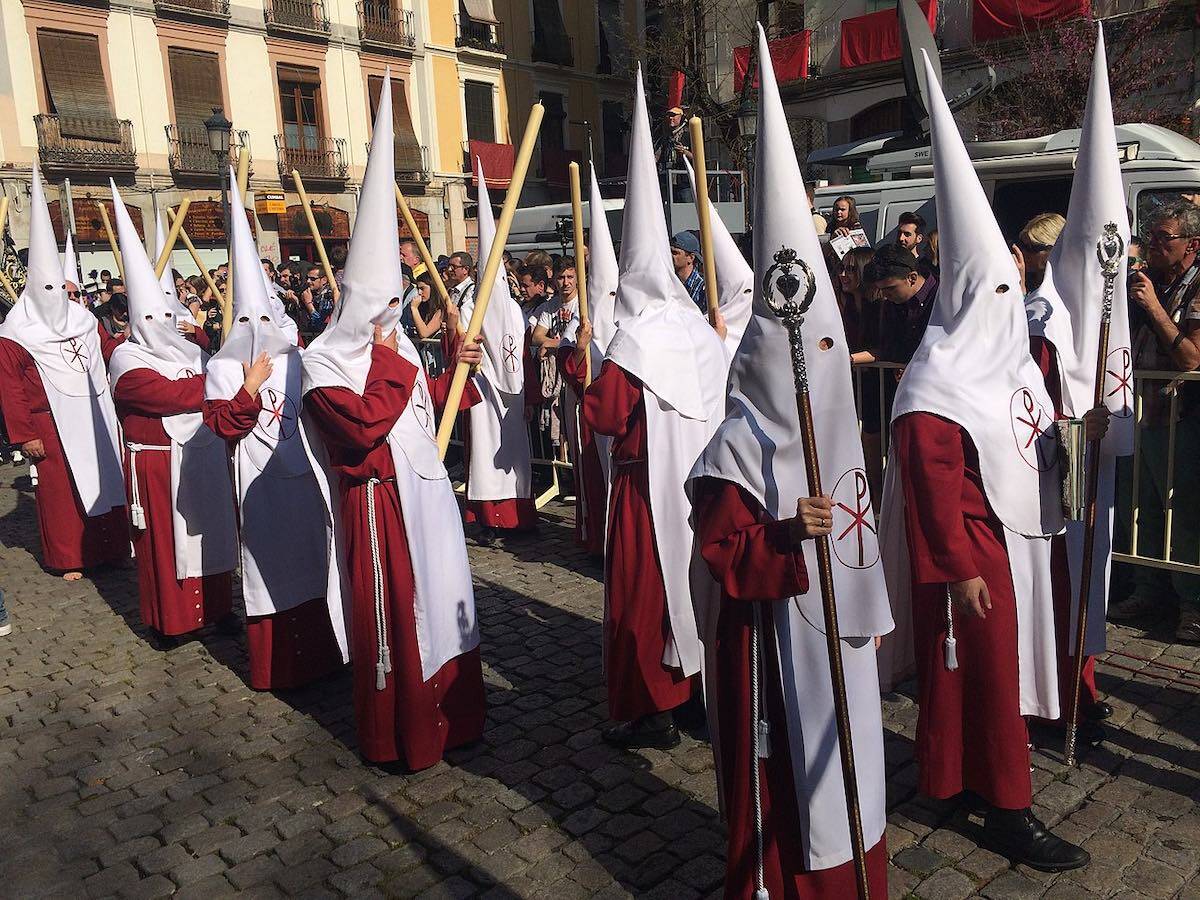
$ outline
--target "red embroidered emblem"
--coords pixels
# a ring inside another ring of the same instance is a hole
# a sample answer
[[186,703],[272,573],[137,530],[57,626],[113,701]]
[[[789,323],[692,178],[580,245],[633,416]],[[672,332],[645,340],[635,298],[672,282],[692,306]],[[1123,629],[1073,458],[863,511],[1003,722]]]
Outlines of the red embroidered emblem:
[[847,471],[840,476],[831,495],[833,503],[833,529],[831,545],[836,556],[843,566],[854,569],[865,569],[875,565],[879,558],[879,552],[868,481],[865,471],[859,467]]

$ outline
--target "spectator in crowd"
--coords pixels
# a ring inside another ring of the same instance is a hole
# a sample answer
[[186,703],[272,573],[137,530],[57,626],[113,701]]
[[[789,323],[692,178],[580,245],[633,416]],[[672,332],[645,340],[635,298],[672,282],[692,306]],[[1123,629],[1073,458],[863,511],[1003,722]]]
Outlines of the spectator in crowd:
[[1026,294],[1038,288],[1043,282],[1049,255],[1065,224],[1065,219],[1057,213],[1042,213],[1035,216],[1026,223],[1019,233],[1017,241],[1012,248],[1013,257],[1022,276],[1022,291]]
[[[1130,320],[1132,343],[1132,369],[1192,372],[1200,365],[1200,207],[1183,199],[1160,207],[1147,221],[1145,267],[1129,278]],[[1171,559],[1177,562],[1196,564],[1200,537],[1200,467],[1195,464],[1200,454],[1200,383],[1184,381],[1166,387],[1174,398],[1163,397],[1160,382],[1143,392],[1139,454],[1140,471],[1138,553],[1162,554],[1165,504],[1169,496],[1172,502]],[[1135,570],[1133,591],[1126,598],[1110,606],[1109,617],[1120,622],[1162,610],[1162,581],[1140,565]],[[1172,572],[1169,583],[1180,601],[1176,640],[1200,643],[1200,576]],[[1168,482],[1168,453],[1173,449],[1175,459],[1188,461],[1173,468],[1173,484]]]
[[433,299],[433,282],[428,272],[423,272],[414,278],[415,294],[411,297],[410,308],[414,328],[419,339],[427,339],[438,335],[442,329],[444,318],[443,311],[438,307]]
[[112,279],[111,271],[107,269],[102,269],[99,274],[99,283],[103,290],[111,291],[110,283]]
[[340,291],[342,275],[345,265],[347,257],[347,247],[344,243],[332,247],[329,252],[329,260],[330,266],[333,271],[334,279]]
[[402,262],[410,267],[413,273],[414,279],[422,274],[426,272],[426,266],[419,253],[415,239],[410,237],[400,239],[400,251]]
[[[544,251],[532,251],[524,258],[524,266],[528,268],[536,267],[540,267],[543,271],[545,275],[547,284],[550,284],[553,278],[554,268],[554,262],[551,256]],[[552,286],[549,293],[553,293]]]
[[834,236],[847,236],[851,230],[861,227],[855,199],[849,196],[841,196],[836,199],[833,206],[831,227]]
[[[867,279],[866,272],[874,257],[874,251],[865,247],[856,247],[849,250],[841,261],[837,281],[837,293],[852,364],[863,365],[875,362],[875,354],[880,340],[884,308]],[[863,370],[855,373],[861,385],[859,395],[862,438],[868,480],[874,496],[881,496],[882,480],[881,424],[883,417],[880,406],[881,388],[880,373],[874,370]],[[888,398],[894,393],[895,378],[890,379]]]
[[1128,271],[1130,274],[1140,271],[1145,268],[1145,246],[1143,240],[1138,236],[1135,235],[1130,238],[1129,245],[1127,249],[1128,263]]
[[128,309],[127,298],[124,292],[116,293],[106,290],[100,295],[105,299],[93,309],[93,313],[111,338],[125,333],[128,326]]
[[306,285],[301,295],[301,304],[308,318],[306,325],[302,330],[307,333],[318,334],[324,330],[332,314],[334,305],[333,291],[321,267],[311,264],[306,273]]
[[898,221],[896,240],[897,246],[907,250],[916,258],[922,258],[925,239],[926,221],[918,212],[906,211],[901,214]]
[[207,291],[207,286],[201,276],[195,275],[184,279],[184,287],[181,295],[185,304],[194,323],[201,323],[200,310],[203,294]]
[[928,253],[928,257],[932,271],[937,274],[940,268],[939,253],[939,233],[937,229],[933,229],[928,233],[926,244]]
[[543,306],[533,327],[531,342],[538,349],[540,358],[554,358],[553,350],[559,346],[564,339],[571,340],[574,336],[573,324],[578,327],[577,275],[574,260],[567,256],[560,263],[555,276],[556,294],[550,307]]
[[921,341],[932,311],[936,297],[938,280],[934,274],[922,275],[915,259],[909,251],[892,244],[879,247],[865,271],[865,276],[880,298],[889,305],[884,309],[878,350],[875,355],[879,360],[906,365],[912,358]]
[[810,185],[806,184],[806,194],[815,230],[818,235],[826,234],[828,229],[828,223],[825,217],[819,213],[815,205],[814,188]]
[[450,300],[457,308],[461,309],[464,301],[474,295],[475,284],[473,279],[474,261],[471,255],[464,251],[454,252],[449,258],[445,273],[445,282],[450,295]]
[[531,265],[525,264],[519,271],[519,286],[521,306],[530,327],[536,326],[544,304],[552,296],[549,290],[548,281],[544,268],[539,265]]
[[676,275],[683,284],[686,291],[702,313],[707,314],[708,310],[704,277],[701,271],[702,261],[700,243],[692,231],[680,231],[671,240],[671,254]]
[[655,147],[655,159],[660,173],[684,168],[684,159],[691,160],[690,135],[687,124],[684,120],[684,112],[681,107],[675,106],[666,111],[664,127]]

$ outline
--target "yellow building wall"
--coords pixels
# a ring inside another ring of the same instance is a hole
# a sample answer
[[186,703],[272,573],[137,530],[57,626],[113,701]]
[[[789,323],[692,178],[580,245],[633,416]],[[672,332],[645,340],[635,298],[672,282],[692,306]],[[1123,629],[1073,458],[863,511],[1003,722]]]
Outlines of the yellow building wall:
[[437,55],[431,58],[432,70],[433,109],[438,138],[438,159],[434,164],[436,170],[444,172],[459,172],[462,167],[462,142],[465,138],[462,125],[462,99],[457,64],[453,58]]
[[261,35],[232,31],[227,36],[225,63],[230,109],[227,115],[237,129],[249,131],[251,153],[255,181],[276,178],[277,163],[274,136],[278,130],[276,88],[265,42]]

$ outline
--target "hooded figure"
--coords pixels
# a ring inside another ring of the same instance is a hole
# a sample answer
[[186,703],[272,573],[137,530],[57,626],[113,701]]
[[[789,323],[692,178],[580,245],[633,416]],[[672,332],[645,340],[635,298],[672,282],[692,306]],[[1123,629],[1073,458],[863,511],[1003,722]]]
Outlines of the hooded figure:
[[[1097,246],[1105,234],[1116,234],[1128,248],[1129,233],[1112,110],[1102,29],[1100,25],[1066,224],[1049,258],[1043,283],[1026,298],[1032,352],[1045,374],[1047,388],[1061,416],[1082,417],[1093,407],[1104,280],[1097,260]],[[1131,455],[1133,446],[1130,334],[1128,322],[1126,256],[1122,251],[1113,283],[1112,309],[1103,396],[1113,425],[1102,442],[1095,539],[1085,651],[1090,658],[1105,649],[1105,618],[1111,560],[1117,457]],[[1069,521],[1064,542],[1056,541],[1055,621],[1059,647],[1059,679],[1062,711],[1069,708],[1085,527],[1082,521]],[[1089,717],[1103,716],[1105,709],[1097,700],[1093,661],[1089,658],[1084,671],[1082,705]]]
[[68,300],[63,266],[60,262],[38,169],[35,165],[30,203],[30,241],[25,288],[0,328],[0,402],[10,441],[21,448],[39,470],[35,495],[45,568],[63,571],[71,581],[79,577],[79,570],[129,556],[116,414],[108,390],[98,322],[86,308]]
[[333,496],[350,598],[349,646],[353,662],[355,716],[360,751],[371,762],[402,761],[411,770],[436,765],[446,750],[475,740],[482,734],[485,712],[477,619],[463,533],[454,493],[437,451],[435,398],[444,397],[451,375],[432,381],[426,378],[417,350],[399,328],[403,307],[394,172],[390,74],[385,78],[340,296],[329,326],[303,354],[304,410],[337,478]]
[[[482,328],[484,361],[473,379],[483,401],[471,407],[469,414],[466,522],[476,522],[486,529],[496,528],[526,530],[536,526],[537,513],[532,497],[529,434],[525,416],[523,364],[525,321],[519,304],[511,297],[503,267],[497,273]],[[478,215],[480,278],[495,237],[495,226],[481,160],[477,160],[479,190]],[[473,291],[462,301],[461,321],[470,321],[478,291]]]
[[619,746],[673,746],[679,739],[670,711],[690,699],[702,656],[691,599],[692,530],[683,482],[723,414],[725,355],[721,340],[692,302],[674,273],[652,149],[642,79],[638,73],[618,285],[614,306],[617,330],[608,345],[604,365],[584,396],[583,418],[595,432],[611,436],[613,475],[609,503],[606,557],[604,650],[610,718],[623,723],[605,732],[605,739]]
[[78,265],[78,260],[73,241],[72,235],[69,231],[66,236],[63,264],[63,273],[67,284],[73,284],[78,288],[81,284],[81,277]]
[[[728,826],[726,897],[750,897],[755,887],[756,845],[753,784],[752,627],[759,621],[760,685],[766,708],[758,713],[769,729],[770,751],[758,768],[764,807],[772,810],[763,832],[764,882],[772,897],[850,897],[856,894],[854,863],[836,735],[835,712],[814,543],[806,537],[829,533],[846,686],[872,895],[886,895],[885,796],[883,737],[874,641],[892,629],[856,418],[848,352],[839,309],[808,209],[794,202],[804,188],[771,64],[763,63],[758,126],[754,272],[716,271],[723,299],[730,285],[758,286],[729,375],[726,415],[693,471],[689,486],[695,504],[696,544],[709,572],[698,576],[719,583],[719,592],[697,584],[697,618],[705,645],[705,690],[723,810]],[[807,500],[806,457],[787,330],[767,305],[785,279],[801,275],[796,259],[815,273],[816,289],[802,332],[822,482],[833,502]],[[766,36],[759,29],[759,60],[769,60]],[[819,526],[810,530],[805,523],[815,515]]]
[[1057,706],[1048,538],[1062,528],[1052,404],[1030,355],[1019,276],[928,60],[925,69],[933,103],[930,118],[940,240],[941,282],[929,326],[898,387],[893,410],[893,439],[884,497],[883,544],[896,618],[910,615],[921,708],[916,743],[920,790],[939,800],[972,790],[987,806],[984,834],[992,848],[1032,867],[1055,871],[1086,865],[1087,852],[1050,834],[1031,812],[1030,757],[1023,714]]
[[178,329],[180,308],[173,288],[159,282],[116,187],[111,185],[129,302],[129,336],[110,357],[110,381],[127,448],[126,464],[143,621],[164,641],[218,621],[226,631],[237,628],[231,609],[231,574],[237,563],[236,524],[226,445],[202,420],[207,355]]
[[[231,282],[235,285],[235,309],[230,335],[207,365],[204,415],[207,426],[233,446],[240,524],[242,590],[247,614],[247,638],[251,687],[261,690],[293,688],[327,675],[349,659],[342,604],[341,575],[335,544],[333,509],[338,499],[327,470],[309,450],[310,440],[302,432],[301,351],[278,323],[263,279],[257,251],[245,217],[234,215]],[[232,178],[233,208],[240,209],[241,196]]]

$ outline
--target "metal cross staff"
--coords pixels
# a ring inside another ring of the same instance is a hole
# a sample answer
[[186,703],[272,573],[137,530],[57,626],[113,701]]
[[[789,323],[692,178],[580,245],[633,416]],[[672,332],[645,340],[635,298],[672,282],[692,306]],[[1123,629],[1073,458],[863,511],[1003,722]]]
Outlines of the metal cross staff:
[[[1084,516],[1083,554],[1077,609],[1077,627],[1074,650],[1073,681],[1064,752],[1065,763],[1069,766],[1076,765],[1076,748],[1080,709],[1080,683],[1082,679],[1089,599],[1091,588],[1097,513],[1097,495],[1100,460],[1100,441],[1088,441],[1087,461],[1086,504]],[[1104,405],[1104,390],[1110,331],[1110,324],[1116,281],[1125,252],[1125,244],[1115,223],[1106,224],[1096,246],[1097,259],[1104,282],[1102,309],[1097,351],[1093,409]]]
[[[809,496],[823,496],[802,334],[804,318],[815,297],[816,281],[812,269],[794,250],[784,247],[774,255],[775,264],[767,271],[762,288],[767,304],[788,331],[798,414],[802,432]],[[859,898],[868,900],[869,894],[863,833],[834,588],[829,537],[819,536],[815,543],[838,738],[846,803]],[[797,269],[803,278],[804,299],[796,300],[802,284],[792,269]]]

